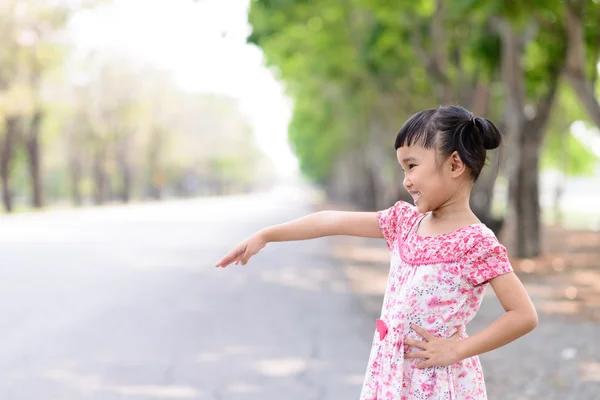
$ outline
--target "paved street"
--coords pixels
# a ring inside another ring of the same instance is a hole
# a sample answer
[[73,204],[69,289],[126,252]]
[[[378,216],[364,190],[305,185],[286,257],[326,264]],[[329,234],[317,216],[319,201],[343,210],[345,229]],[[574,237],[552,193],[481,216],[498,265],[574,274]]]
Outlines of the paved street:
[[229,249],[257,229],[304,215],[311,211],[302,196],[282,193],[247,197],[185,201],[156,204],[41,213],[0,217],[0,398],[4,400],[123,399],[290,399],[353,399],[358,397],[373,331],[371,319],[349,287],[340,268],[335,268],[328,254],[328,239],[300,242],[270,244],[247,265],[218,269],[213,266]]

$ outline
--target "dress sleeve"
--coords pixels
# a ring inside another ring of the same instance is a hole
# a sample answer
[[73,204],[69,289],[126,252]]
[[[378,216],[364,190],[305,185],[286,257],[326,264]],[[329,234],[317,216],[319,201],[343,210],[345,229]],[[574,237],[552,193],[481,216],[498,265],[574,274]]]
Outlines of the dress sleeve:
[[479,242],[471,249],[467,255],[467,259],[463,267],[463,272],[470,283],[474,285],[479,285],[492,279],[500,275],[514,271],[508,257],[506,248],[499,242],[495,236],[483,236]]
[[379,226],[388,247],[391,251],[393,249],[396,238],[402,227],[406,219],[411,213],[411,205],[404,201],[397,201],[392,207],[382,210],[376,212]]

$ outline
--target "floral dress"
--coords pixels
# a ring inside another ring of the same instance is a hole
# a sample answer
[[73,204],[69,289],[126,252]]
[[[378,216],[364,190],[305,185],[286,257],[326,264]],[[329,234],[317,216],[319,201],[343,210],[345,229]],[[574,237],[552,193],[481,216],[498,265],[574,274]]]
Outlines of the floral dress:
[[415,229],[426,214],[420,214],[415,207],[400,200],[393,207],[377,212],[378,223],[390,251],[390,270],[380,318],[376,322],[374,338],[360,399],[365,400],[479,400],[486,399],[486,390],[479,358],[475,356],[444,367],[415,368],[423,359],[404,359],[405,352],[422,350],[404,343],[406,339],[425,340],[409,327],[414,324],[425,329],[435,336],[447,338],[453,335],[459,328],[463,328],[462,338],[468,337],[463,327],[476,315],[489,280],[499,275],[512,271],[505,247],[500,244],[492,231],[482,224],[474,224],[449,233],[431,237],[420,236]]

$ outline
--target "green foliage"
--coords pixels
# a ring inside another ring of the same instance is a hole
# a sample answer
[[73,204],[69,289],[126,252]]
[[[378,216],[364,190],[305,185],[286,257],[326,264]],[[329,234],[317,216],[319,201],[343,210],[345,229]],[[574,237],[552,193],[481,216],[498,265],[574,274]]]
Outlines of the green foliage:
[[313,105],[310,99],[299,99],[289,127],[289,139],[293,149],[300,160],[300,168],[302,172],[311,177],[317,182],[324,183],[333,164],[334,159],[344,145],[344,134],[345,130],[341,124],[345,120],[335,121],[335,104],[325,104],[317,110],[313,110]]
[[587,0],[583,9],[584,21],[584,32],[586,47],[586,51],[589,55],[586,59],[586,71],[591,81],[596,83],[598,76],[598,62],[600,58],[600,1],[596,0]]
[[331,0],[316,2],[270,1],[252,1],[248,19],[254,28],[248,42],[259,45],[264,51],[268,65],[276,68],[278,77],[284,80],[287,92],[296,103],[289,131],[289,139],[299,158],[302,171],[316,182],[324,182],[331,174],[335,159],[352,143],[362,145],[368,135],[366,128],[368,119],[382,119],[381,94],[411,93],[418,101],[419,93],[431,92],[431,87],[423,77],[423,72],[410,45],[411,15],[430,14],[432,5],[425,4],[393,6],[386,2],[358,1],[339,2]]
[[[503,94],[500,69],[502,53],[502,44],[499,33],[499,22],[508,20],[525,40],[525,53],[521,62],[525,75],[526,103],[535,105],[547,91],[562,67],[567,44],[564,24],[565,2],[558,0],[507,1],[485,0],[468,0],[444,1],[442,14],[437,16],[438,1],[392,2],[381,0],[318,1],[256,0],[251,2],[249,21],[253,29],[248,41],[264,50],[267,63],[284,83],[288,93],[295,102],[294,112],[289,129],[289,137],[304,173],[317,182],[325,182],[332,173],[336,158],[351,146],[362,146],[369,138],[369,121],[382,121],[390,133],[395,132],[404,118],[419,109],[439,104],[439,84],[443,83],[454,92],[449,95],[453,103],[459,102],[472,84],[479,81],[491,88],[491,113],[502,114]],[[600,7],[596,0],[586,0],[584,11],[589,76],[594,80],[598,74],[596,65],[600,55]],[[549,126],[552,132],[545,155],[545,161],[557,156],[552,151],[557,133],[567,124],[584,116],[576,98],[561,114],[562,120],[553,120]],[[441,23],[441,38],[434,34],[435,23]],[[569,142],[573,149],[577,151],[577,142]],[[579,164],[572,171],[585,171]],[[442,65],[435,65],[436,56]]]
[[542,166],[544,168],[558,169],[570,176],[594,176],[600,158],[568,131],[562,133],[563,137],[559,134],[550,134],[545,142],[544,149],[541,160]]
[[[344,137],[348,124],[344,110],[361,103],[360,95],[365,84],[364,66],[367,62],[356,45],[363,40],[354,33],[348,23],[351,10],[338,2],[253,1],[248,18],[253,26],[253,31],[248,40],[262,47],[269,65],[276,67],[280,77],[286,82],[287,93],[297,102],[289,131],[289,140],[299,156],[302,170],[309,176],[320,182],[329,174],[336,151],[343,147]],[[358,30],[364,22],[356,20]]]
[[576,120],[587,121],[587,116],[578,101],[576,95],[570,87],[563,83],[559,87],[558,96],[542,148],[541,163],[542,168],[559,170],[570,176],[590,176],[594,174],[600,158],[588,147],[575,137],[570,131],[572,122]]

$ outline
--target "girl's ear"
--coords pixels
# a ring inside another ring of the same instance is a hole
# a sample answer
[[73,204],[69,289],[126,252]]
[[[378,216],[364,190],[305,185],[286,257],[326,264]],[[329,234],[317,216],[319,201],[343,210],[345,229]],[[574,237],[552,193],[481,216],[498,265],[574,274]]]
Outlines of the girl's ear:
[[460,157],[457,151],[454,151],[450,156],[449,158],[450,176],[454,178],[460,177],[466,170],[466,166]]

